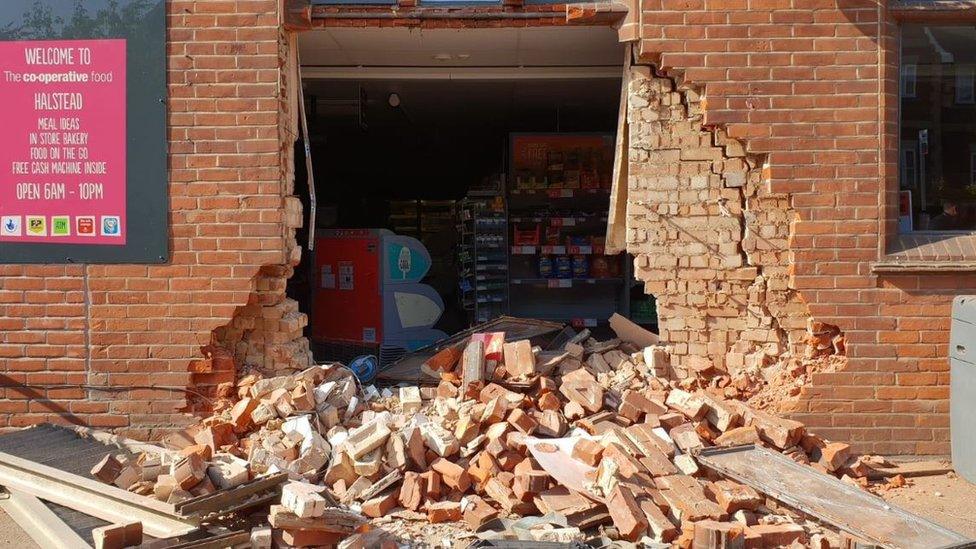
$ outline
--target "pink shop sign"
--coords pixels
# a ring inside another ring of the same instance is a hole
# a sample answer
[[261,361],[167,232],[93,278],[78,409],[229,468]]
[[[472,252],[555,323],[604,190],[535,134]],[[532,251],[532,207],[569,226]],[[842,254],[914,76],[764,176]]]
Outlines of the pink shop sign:
[[90,244],[123,246],[126,242],[126,42],[122,39],[103,40],[16,41],[0,43],[0,204],[0,242],[48,244]]

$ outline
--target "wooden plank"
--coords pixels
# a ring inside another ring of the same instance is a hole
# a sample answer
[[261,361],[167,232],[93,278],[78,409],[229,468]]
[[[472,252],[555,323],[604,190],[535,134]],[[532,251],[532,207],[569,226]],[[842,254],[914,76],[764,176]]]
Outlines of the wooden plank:
[[112,523],[123,523],[135,520],[142,522],[145,533],[155,537],[172,537],[197,530],[198,522],[193,519],[176,516],[173,506],[85,478],[0,452],[0,484],[9,490],[25,492],[39,498],[71,508]]
[[56,549],[78,549],[91,547],[87,542],[66,524],[49,508],[36,497],[24,492],[9,489],[9,497],[0,501],[0,508],[10,516],[40,547]]
[[760,492],[845,531],[892,549],[908,549],[949,546],[969,542],[968,538],[892,504],[857,487],[798,463],[783,455],[754,445],[747,445],[729,448],[708,448],[697,453],[696,458],[700,465],[754,488]]
[[618,115],[610,198],[605,245],[605,254],[612,255],[626,251],[626,215],[628,196],[629,174],[628,167],[629,159],[628,120],[628,102],[632,53],[632,48],[631,44],[626,44]]
[[938,461],[922,461],[918,462],[909,462],[897,464],[891,467],[879,467],[866,463],[869,469],[868,478],[873,480],[882,479],[899,475],[906,477],[932,476],[941,475],[953,471],[953,467],[950,464]]
[[175,511],[182,515],[189,515],[197,513],[220,510],[225,506],[235,504],[254,494],[262,491],[276,488],[287,480],[288,474],[284,472],[265,477],[261,477],[239,486],[230,489],[222,490],[212,494],[194,498],[175,504]]
[[244,545],[250,548],[250,532],[245,530],[223,532],[214,534],[207,537],[202,537],[186,541],[162,539],[144,543],[138,547],[141,549],[223,549],[233,547],[238,547]]

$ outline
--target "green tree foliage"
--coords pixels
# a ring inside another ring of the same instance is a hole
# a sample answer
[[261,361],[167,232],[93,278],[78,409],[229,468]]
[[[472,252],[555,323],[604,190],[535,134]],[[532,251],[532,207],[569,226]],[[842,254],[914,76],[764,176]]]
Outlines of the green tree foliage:
[[139,26],[150,10],[162,7],[162,0],[108,0],[100,7],[89,9],[92,2],[84,0],[76,0],[69,16],[63,16],[56,14],[48,3],[36,0],[24,14],[20,21],[8,23],[0,28],[0,40],[41,40],[83,38],[116,38],[124,36],[134,27]]

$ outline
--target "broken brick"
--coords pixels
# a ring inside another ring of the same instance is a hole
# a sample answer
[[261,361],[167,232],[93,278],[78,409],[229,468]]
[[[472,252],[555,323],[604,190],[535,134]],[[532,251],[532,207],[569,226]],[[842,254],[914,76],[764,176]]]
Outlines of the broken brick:
[[111,524],[94,528],[91,532],[95,547],[95,549],[121,549],[142,544],[143,538],[143,533],[142,522],[134,521],[121,524]]
[[536,431],[538,424],[535,419],[526,413],[521,408],[517,408],[508,415],[508,422],[521,432],[527,435],[531,435]]
[[536,365],[531,343],[527,340],[520,340],[510,343],[505,343],[503,347],[505,364],[505,368],[509,374],[515,377],[527,377],[532,376],[535,372]]
[[713,440],[714,444],[718,446],[732,446],[748,444],[756,444],[760,442],[760,438],[758,430],[753,426],[745,426],[731,429],[727,431]]
[[452,501],[442,501],[444,502],[429,503],[427,506],[427,518],[430,523],[452,522],[461,520],[462,516],[461,509],[461,503]]
[[706,549],[744,547],[745,526],[735,522],[720,522],[713,520],[703,520],[694,523],[694,538],[692,549]]
[[461,503],[463,515],[463,519],[470,529],[477,532],[486,523],[498,517],[499,513],[484,500],[476,495],[469,495],[464,498]]
[[572,453],[572,457],[589,465],[594,467],[598,465],[602,456],[604,449],[598,442],[583,438],[580,438],[573,447]]
[[705,485],[705,492],[729,514],[742,510],[747,511],[755,511],[764,501],[763,497],[751,487],[729,480],[719,480]]
[[451,488],[464,492],[470,485],[470,477],[465,469],[458,465],[444,458],[440,458],[431,463],[430,468],[441,475],[443,483]]
[[747,527],[749,532],[760,537],[764,547],[788,546],[794,542],[803,540],[805,536],[805,532],[803,528],[796,524],[786,523],[784,524],[761,524]]
[[630,541],[637,541],[643,534],[647,528],[648,524],[643,512],[637,502],[633,494],[628,488],[618,485],[611,493],[608,499],[607,506],[614,525],[623,539]]
[[113,454],[106,454],[103,459],[98,462],[90,471],[91,475],[106,484],[112,484],[119,475],[123,468],[122,463],[117,460]]
[[405,472],[403,481],[399,491],[398,500],[403,507],[410,510],[415,511],[420,507],[424,500],[423,495],[423,486],[419,474],[415,472]]
[[398,491],[395,489],[391,489],[362,503],[361,508],[363,514],[372,518],[378,518],[384,516],[398,506]]
[[817,462],[824,466],[829,472],[834,472],[841,468],[850,458],[851,445],[844,443],[827,443],[820,451],[820,456]]

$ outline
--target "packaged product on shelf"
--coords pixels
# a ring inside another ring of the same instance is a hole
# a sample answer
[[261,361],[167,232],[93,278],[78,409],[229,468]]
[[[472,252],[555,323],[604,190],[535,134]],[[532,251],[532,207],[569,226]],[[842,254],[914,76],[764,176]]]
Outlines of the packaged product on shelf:
[[583,255],[574,255],[572,258],[572,268],[573,278],[581,279],[589,277],[590,265],[587,256]]
[[548,225],[546,228],[544,244],[551,246],[555,246],[559,245],[560,238],[561,234],[559,226]]
[[584,246],[589,246],[592,244],[592,240],[590,236],[571,235],[566,238],[566,245],[569,246],[581,247]]
[[538,262],[538,269],[540,278],[553,278],[554,274],[553,269],[553,262],[551,257],[547,255],[540,255]]
[[573,277],[572,262],[570,257],[566,255],[561,255],[556,257],[555,264],[556,277],[562,279],[568,279]]
[[534,246],[539,245],[540,237],[540,227],[538,224],[528,225],[529,226],[523,225],[514,227],[514,246]]
[[611,278],[610,267],[610,258],[601,255],[597,255],[592,258],[590,269],[590,273],[593,278]]
[[605,250],[605,236],[600,235],[596,235],[591,237],[591,245],[593,249],[593,254],[596,255],[603,254]]

